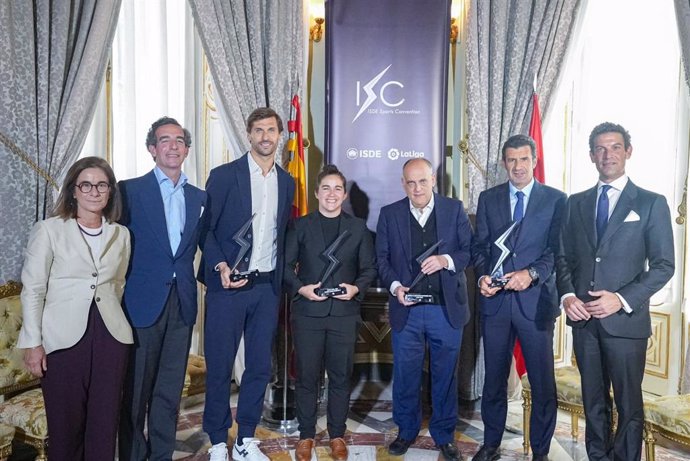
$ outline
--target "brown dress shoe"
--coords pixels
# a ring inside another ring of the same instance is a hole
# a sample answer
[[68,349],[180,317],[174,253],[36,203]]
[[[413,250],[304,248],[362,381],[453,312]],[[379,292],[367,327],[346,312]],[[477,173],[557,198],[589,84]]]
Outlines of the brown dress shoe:
[[337,438],[331,439],[329,443],[333,460],[340,461],[346,461],[348,458],[348,450],[345,442],[343,438],[339,437]]
[[308,439],[301,439],[297,444],[295,451],[295,457],[296,461],[311,461],[314,445],[314,439],[310,438]]

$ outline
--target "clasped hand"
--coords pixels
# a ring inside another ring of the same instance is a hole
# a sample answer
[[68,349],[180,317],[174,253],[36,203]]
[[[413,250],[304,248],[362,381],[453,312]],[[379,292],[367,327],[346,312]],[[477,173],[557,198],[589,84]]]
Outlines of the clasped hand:
[[607,317],[617,312],[623,307],[620,298],[614,293],[606,290],[588,291],[589,296],[596,297],[591,301],[585,303],[576,296],[569,296],[563,300],[563,307],[566,314],[571,320],[576,321],[588,320],[593,317],[599,319]]
[[235,282],[231,280],[231,275],[239,272],[236,270],[232,270],[225,261],[221,263],[219,263],[218,268],[220,273],[221,281],[223,288],[228,289],[235,289],[240,288],[244,286],[248,283],[248,279],[242,279]]
[[487,275],[483,276],[480,281],[480,293],[486,297],[492,297],[499,291],[503,289],[517,291],[522,291],[528,288],[532,285],[532,279],[527,269],[507,273],[503,275],[503,279],[508,279],[508,282],[502,287],[499,286],[495,287],[491,287],[491,276]]
[[[312,301],[324,301],[329,298],[317,295],[315,290],[321,287],[321,282],[307,285],[302,286],[297,292],[304,297]],[[360,292],[357,286],[345,283],[340,283],[338,286],[346,289],[346,293],[339,295],[333,296],[333,298],[345,301],[351,300],[353,298]]]

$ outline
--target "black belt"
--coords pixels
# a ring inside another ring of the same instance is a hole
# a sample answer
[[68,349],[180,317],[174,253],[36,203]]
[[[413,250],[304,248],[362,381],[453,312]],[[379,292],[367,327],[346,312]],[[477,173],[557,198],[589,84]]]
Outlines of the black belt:
[[258,272],[252,273],[257,275],[252,275],[251,280],[255,283],[272,283],[275,271],[265,272]]

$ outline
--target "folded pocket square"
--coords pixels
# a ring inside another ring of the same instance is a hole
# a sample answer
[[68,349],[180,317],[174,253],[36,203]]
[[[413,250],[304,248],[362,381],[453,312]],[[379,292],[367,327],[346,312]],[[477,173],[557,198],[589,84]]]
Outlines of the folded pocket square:
[[640,216],[634,211],[631,210],[625,219],[624,222],[633,222],[638,221],[640,220]]
[[[205,207],[202,204],[200,214],[199,218],[200,217],[203,215]],[[639,220],[639,217],[638,218]]]

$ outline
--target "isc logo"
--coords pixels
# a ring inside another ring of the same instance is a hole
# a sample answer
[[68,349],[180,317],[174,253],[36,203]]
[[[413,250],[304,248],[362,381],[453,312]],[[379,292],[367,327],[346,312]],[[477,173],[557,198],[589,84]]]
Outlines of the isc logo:
[[[392,85],[404,89],[404,85],[400,82],[393,79],[382,84],[378,90],[378,96],[374,88],[384,75],[388,71],[392,65],[390,65],[362,86],[361,81],[356,81],[356,106],[360,108],[358,112],[352,121],[354,123],[360,115],[366,111],[372,103],[378,99],[387,107],[397,107],[404,103],[405,97],[396,101],[392,101],[386,98],[386,91],[388,87]],[[366,94],[366,99],[362,104],[361,100],[361,93]]]

